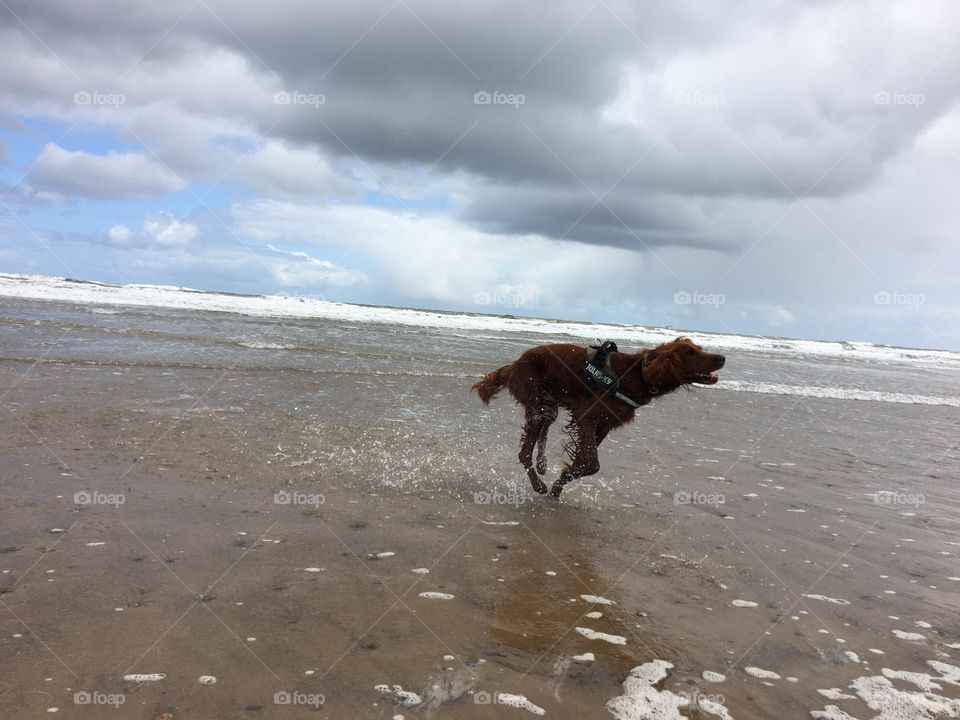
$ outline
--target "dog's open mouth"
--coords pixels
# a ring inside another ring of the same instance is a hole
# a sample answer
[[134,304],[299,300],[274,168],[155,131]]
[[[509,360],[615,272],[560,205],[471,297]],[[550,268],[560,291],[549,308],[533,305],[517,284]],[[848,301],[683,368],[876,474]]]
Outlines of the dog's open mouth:
[[694,374],[689,377],[689,382],[708,385],[717,383],[719,379],[716,371],[709,373],[702,373]]

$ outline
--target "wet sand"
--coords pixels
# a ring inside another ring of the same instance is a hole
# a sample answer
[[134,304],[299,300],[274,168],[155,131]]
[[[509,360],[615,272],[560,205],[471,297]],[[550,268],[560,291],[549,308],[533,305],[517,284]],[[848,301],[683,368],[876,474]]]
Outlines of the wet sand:
[[[0,499],[0,702],[8,718],[66,717],[183,718],[463,718],[506,717],[603,718],[631,670],[662,659],[674,666],[633,701],[634,709],[690,701],[685,717],[723,717],[715,702],[734,718],[802,718],[833,704],[856,719],[879,716],[862,699],[891,698],[915,708],[924,680],[896,678],[896,671],[930,674],[932,702],[960,712],[960,678],[929,660],[955,666],[960,652],[960,515],[956,409],[713,391],[680,392],[641,412],[639,423],[612,436],[601,449],[602,473],[570,486],[559,501],[532,495],[515,460],[521,413],[505,395],[486,410],[466,390],[476,367],[440,375],[181,366],[120,358],[96,362],[0,360],[2,484]],[[559,468],[560,423],[551,437],[551,477]],[[722,683],[704,680],[704,670],[725,675]],[[124,679],[157,672],[163,679]]]

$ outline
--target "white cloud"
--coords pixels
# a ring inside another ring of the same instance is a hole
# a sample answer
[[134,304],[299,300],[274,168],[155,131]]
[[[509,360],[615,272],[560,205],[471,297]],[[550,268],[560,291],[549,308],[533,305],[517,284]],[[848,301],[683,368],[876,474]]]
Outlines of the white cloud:
[[110,244],[123,248],[132,247],[140,247],[175,248],[187,246],[201,231],[195,224],[181,220],[169,213],[159,212],[146,215],[140,229],[135,232],[125,225],[117,224],[111,227],[107,233],[107,239]]
[[345,287],[366,284],[369,280],[363,272],[347,268],[339,267],[328,261],[315,258],[305,252],[280,250],[270,245],[266,246],[272,252],[296,258],[297,262],[270,262],[273,276],[280,285],[286,287],[315,287],[320,286]]
[[613,310],[626,308],[633,280],[628,269],[644,267],[645,259],[627,250],[559,242],[536,236],[503,236],[480,232],[443,215],[424,216],[357,205],[305,205],[269,200],[259,200],[235,205],[230,213],[237,236],[253,240],[335,248],[334,263],[351,259],[374,270],[381,293],[408,302],[468,307],[475,304],[480,312],[573,312],[604,301]]
[[108,232],[108,240],[115,245],[121,246],[125,246],[131,238],[132,232],[129,227],[122,224],[118,224],[111,227]]
[[768,310],[766,319],[768,324],[773,327],[777,327],[794,322],[795,318],[793,314],[785,308],[780,306],[775,306]]
[[158,245],[162,247],[179,246],[186,245],[198,234],[199,230],[197,226],[180,220],[167,213],[159,213],[144,220],[143,230]]
[[106,155],[97,155],[81,151],[69,151],[53,143],[47,143],[43,148],[30,172],[31,178],[37,183],[48,189],[67,195],[103,199],[121,199],[142,198],[160,194],[183,191],[188,184],[157,161],[142,154],[110,152]]

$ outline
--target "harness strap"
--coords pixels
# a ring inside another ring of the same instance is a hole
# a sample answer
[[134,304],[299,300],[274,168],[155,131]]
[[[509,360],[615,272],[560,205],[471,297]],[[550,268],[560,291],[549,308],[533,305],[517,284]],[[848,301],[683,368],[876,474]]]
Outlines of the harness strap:
[[[591,359],[589,348],[586,352],[583,369],[585,377],[598,385],[604,390],[611,393],[615,399],[635,409],[640,408],[641,404],[619,391],[619,380],[613,372],[613,368],[609,360],[609,355],[617,351],[616,344],[610,341],[600,344],[599,340],[597,344],[591,348],[598,350]],[[647,382],[653,394],[659,394],[652,386]],[[643,368],[641,359],[641,373],[643,373]]]

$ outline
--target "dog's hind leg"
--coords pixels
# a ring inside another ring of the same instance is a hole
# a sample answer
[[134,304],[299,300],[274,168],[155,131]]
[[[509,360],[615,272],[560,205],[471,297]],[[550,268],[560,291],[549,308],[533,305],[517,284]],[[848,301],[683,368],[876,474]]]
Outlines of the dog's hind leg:
[[551,489],[551,496],[559,497],[565,485],[575,479],[593,474],[599,471],[599,463],[597,453],[597,429],[595,424],[590,420],[579,421],[572,419],[565,429],[571,434],[571,440],[567,447],[567,451],[571,458],[571,462],[566,464]]
[[520,462],[524,467],[535,491],[544,495],[547,491],[547,487],[536,473],[533,464],[533,451],[541,432],[541,426],[540,415],[533,407],[525,406],[525,423],[521,437],[520,451],[518,457]]
[[546,401],[537,409],[541,419],[541,424],[539,434],[537,440],[537,455],[536,470],[540,475],[544,475],[547,470],[547,459],[546,455],[548,432],[550,427],[556,420],[558,416],[558,405],[552,399],[548,402]]

